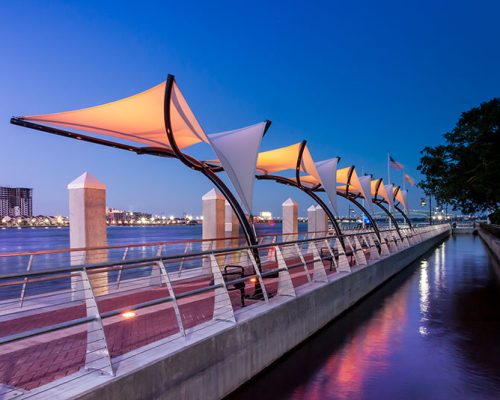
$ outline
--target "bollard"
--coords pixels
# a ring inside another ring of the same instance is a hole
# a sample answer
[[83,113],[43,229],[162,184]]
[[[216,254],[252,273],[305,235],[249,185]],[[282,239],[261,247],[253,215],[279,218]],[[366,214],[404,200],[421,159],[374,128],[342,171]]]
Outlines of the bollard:
[[295,240],[298,232],[298,203],[289,198],[282,204],[282,228],[283,240]]
[[[70,238],[70,248],[106,247],[107,243],[106,204],[106,186],[89,173],[86,172],[67,185],[69,200]],[[93,264],[107,261],[107,250],[90,250],[71,253],[71,265]],[[108,294],[108,273],[90,274],[90,279],[96,296]],[[72,278],[71,284],[72,288],[72,297],[76,299],[83,289],[80,278]]]

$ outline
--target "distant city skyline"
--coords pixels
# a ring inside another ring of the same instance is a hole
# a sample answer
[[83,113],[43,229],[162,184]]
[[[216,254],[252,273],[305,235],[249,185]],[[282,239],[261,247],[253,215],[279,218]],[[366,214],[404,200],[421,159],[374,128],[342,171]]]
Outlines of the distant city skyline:
[[[5,185],[34,187],[37,197],[34,214],[68,214],[66,185],[87,169],[107,185],[108,202],[117,208],[180,215],[184,212],[201,215],[201,196],[212,188],[211,183],[174,160],[137,155],[24,129],[8,124],[11,116],[64,111],[103,103],[137,93],[165,79],[167,73],[173,73],[205,130],[209,133],[233,129],[267,119],[274,121],[262,144],[262,151],[306,140],[316,161],[341,155],[340,168],[355,164],[358,171],[387,179],[387,153],[406,166],[406,172],[418,181],[417,167],[421,148],[442,142],[441,135],[452,128],[462,112],[499,94],[500,76],[496,70],[500,60],[496,17],[500,9],[499,2],[440,2],[371,4],[319,3],[311,5],[295,2],[284,4],[253,3],[251,7],[232,3],[224,5],[171,3],[153,7],[124,1],[117,6],[98,2],[75,3],[57,2],[29,2],[4,4],[2,17],[0,50],[10,61],[0,64],[0,138],[3,150],[0,162],[0,182]],[[266,209],[279,216],[282,202],[291,197],[299,203],[299,215],[305,215],[312,201],[296,190],[269,182],[256,182],[254,214]],[[409,208],[419,208],[421,190],[410,187]],[[192,151],[204,159],[214,157],[201,144]],[[391,172],[393,181],[402,186],[403,173]],[[341,215],[346,213],[347,203],[339,199]]]

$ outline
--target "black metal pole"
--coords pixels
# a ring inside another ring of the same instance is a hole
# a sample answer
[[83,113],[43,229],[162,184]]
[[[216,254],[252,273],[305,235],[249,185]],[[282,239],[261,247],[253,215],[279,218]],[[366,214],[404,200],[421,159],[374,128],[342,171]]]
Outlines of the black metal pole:
[[378,226],[372,216],[363,205],[353,198],[340,192],[337,192],[337,194],[351,202],[357,206],[368,218],[377,236],[377,237],[381,242],[381,237],[380,232],[378,228]]
[[[201,162],[183,154],[177,145],[171,126],[170,111],[170,107],[172,91],[175,80],[174,76],[169,74],[166,81],[164,101],[164,117],[166,133],[171,147],[178,159],[190,168],[201,172],[214,183],[226,199],[235,213],[241,226],[248,244],[253,245],[257,244],[255,233],[250,224],[243,210],[232,193],[220,178],[206,165]],[[259,261],[258,253],[253,255]],[[266,127],[267,129],[270,124],[270,120]],[[260,261],[258,264],[260,269]]]
[[401,239],[403,238],[398,224],[396,219],[385,206],[383,206],[381,201],[373,201],[373,203],[377,205],[380,209],[382,209],[385,213],[390,219],[394,225],[397,231],[397,232]]
[[410,219],[406,214],[398,205],[394,205],[394,207],[402,216],[411,229],[413,229],[413,226]]
[[432,196],[433,195],[429,194],[429,225],[432,225]]
[[297,183],[292,180],[287,178],[274,175],[256,175],[256,179],[261,180],[272,180],[276,182],[294,187],[300,190],[305,193],[318,203],[325,212],[332,223],[333,226],[338,238],[339,238],[342,246],[345,251],[345,247],[343,239],[343,235],[340,227],[333,214],[325,203],[318,197],[314,191],[303,186],[299,186]]

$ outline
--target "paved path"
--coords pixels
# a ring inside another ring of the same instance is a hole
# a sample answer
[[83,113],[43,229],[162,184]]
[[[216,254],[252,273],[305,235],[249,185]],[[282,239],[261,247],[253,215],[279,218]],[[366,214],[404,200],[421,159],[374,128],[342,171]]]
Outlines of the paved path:
[[[0,358],[0,383],[29,390],[77,371],[85,366],[87,331],[86,324],[64,330],[27,339],[3,346]],[[120,316],[105,320],[105,331],[111,356],[115,357],[150,343],[180,333],[173,307],[170,302],[138,311],[134,318],[126,319]],[[5,336],[86,316],[85,304],[73,305],[64,308],[0,322],[0,336]],[[188,329],[213,318],[214,300],[213,291],[179,300],[179,306],[184,328]],[[164,287],[138,289],[137,291],[98,300],[98,305],[101,312],[123,308],[144,302],[169,296],[168,290]],[[206,278],[175,282],[172,289],[177,294],[203,287],[208,286],[209,280]],[[294,287],[300,286],[308,282],[303,266],[290,270]],[[276,295],[278,278],[265,279],[266,290],[271,295]],[[239,291],[229,291],[234,310],[242,307]],[[307,256],[307,267],[312,277],[313,266],[312,258]],[[286,259],[288,265],[300,264],[300,260],[296,257]],[[254,292],[253,284],[247,283],[245,293],[250,296]],[[276,268],[276,263],[266,263],[264,270]],[[328,274],[334,273],[336,269],[330,269],[329,263],[324,262]],[[246,305],[253,304],[255,300],[246,299]]]

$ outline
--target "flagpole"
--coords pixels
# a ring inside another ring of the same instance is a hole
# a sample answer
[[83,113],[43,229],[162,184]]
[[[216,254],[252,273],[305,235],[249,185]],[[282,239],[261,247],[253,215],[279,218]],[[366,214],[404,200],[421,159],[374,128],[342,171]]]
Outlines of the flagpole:
[[390,155],[391,154],[387,153],[387,168],[388,178],[388,182],[389,186],[391,184],[390,171]]
[[[387,153],[387,168],[388,178],[388,182],[389,186],[391,184],[390,171],[390,153]],[[392,229],[392,222],[391,218],[388,218],[389,225],[389,229]],[[392,212],[392,207],[389,203],[389,211]],[[393,194],[391,193],[390,195],[392,196]]]

